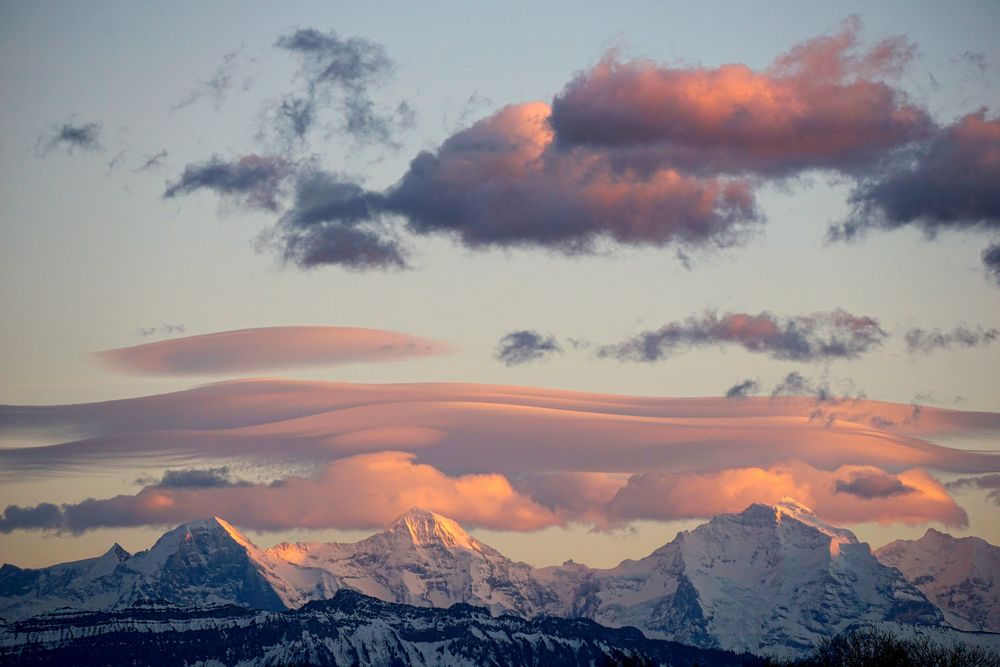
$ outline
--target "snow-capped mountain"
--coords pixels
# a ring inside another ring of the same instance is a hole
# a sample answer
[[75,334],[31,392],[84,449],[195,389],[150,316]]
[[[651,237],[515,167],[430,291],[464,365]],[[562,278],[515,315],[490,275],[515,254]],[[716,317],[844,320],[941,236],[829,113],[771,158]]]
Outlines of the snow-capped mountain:
[[530,617],[555,606],[556,599],[532,577],[533,571],[529,565],[515,562],[469,535],[455,522],[438,514],[415,508],[403,515],[385,531],[353,544],[312,542],[282,543],[265,552],[270,559],[323,571],[336,581],[338,587],[348,588],[386,601],[423,606],[446,607],[459,602],[487,607],[493,613],[507,612]]
[[343,589],[328,600],[314,601],[295,611],[264,612],[235,607],[184,609],[163,605],[151,608],[144,606],[112,612],[78,612],[46,615],[0,626],[0,663],[86,667],[104,665],[138,664],[164,667],[182,664],[254,667],[285,665],[348,665],[505,666],[536,665],[653,664],[685,667],[700,665],[762,667],[763,660],[715,650],[705,650],[647,638],[635,629],[608,629],[588,620],[542,617],[531,621],[512,616],[493,617],[486,609],[459,604],[443,610],[387,603]]
[[874,553],[882,563],[899,569],[908,580],[944,611],[949,621],[957,627],[973,630],[982,629],[1000,632],[1000,548],[977,537],[956,538],[930,528],[919,540],[897,540],[882,547]]
[[7,565],[0,572],[0,616],[10,621],[65,607],[87,610],[118,610],[146,599],[187,607],[229,603],[262,610],[296,609],[311,601],[331,598],[338,590],[349,589],[390,602],[435,608],[467,603],[528,618],[544,615],[588,618],[611,627],[636,626],[649,636],[697,646],[781,656],[800,655],[819,640],[860,622],[894,622],[945,627],[943,613],[894,568],[881,564],[851,532],[825,524],[806,508],[788,499],[774,506],[752,505],[741,513],[721,515],[695,529],[679,533],[675,539],[641,560],[628,560],[608,570],[573,563],[538,569],[513,561],[467,534],[458,524],[446,517],[419,509],[410,510],[385,531],[355,543],[285,543],[263,551],[220,518],[191,522],[166,533],[151,549],[131,556],[118,548],[96,559],[30,571]]
[[847,530],[826,525],[806,508],[787,498],[775,506],[753,505],[741,513],[721,515],[693,530],[679,533],[676,539],[639,561],[629,560],[612,569],[598,570],[579,566],[547,568],[538,575],[560,594],[565,612],[586,616],[613,627],[633,625],[650,635],[699,646],[782,656],[799,655],[824,637],[830,637],[854,623],[870,621],[892,621],[928,625],[943,625],[942,613],[896,571],[877,562],[868,547]]

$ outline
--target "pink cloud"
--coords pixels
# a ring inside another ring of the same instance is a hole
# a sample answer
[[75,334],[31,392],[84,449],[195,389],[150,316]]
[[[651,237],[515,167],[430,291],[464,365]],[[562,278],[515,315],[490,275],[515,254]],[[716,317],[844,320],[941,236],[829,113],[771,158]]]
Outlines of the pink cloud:
[[[738,512],[752,503],[774,504],[784,496],[790,496],[811,507],[819,516],[834,523],[852,523],[867,522],[920,524],[935,521],[951,526],[965,526],[969,522],[965,511],[955,503],[944,486],[924,470],[912,469],[894,475],[873,466],[845,465],[831,471],[821,470],[799,461],[788,461],[767,468],[757,467],[733,468],[716,471],[685,473],[644,473],[633,476],[609,503],[607,514],[610,520],[700,518],[728,512]],[[899,492],[861,495],[844,491],[844,486],[860,477],[895,482]]]
[[449,349],[446,344],[402,333],[384,330],[346,327],[297,326],[245,329],[171,339],[135,346],[96,352],[97,358],[109,368],[126,373],[149,375],[202,375],[232,373],[252,373],[284,368],[370,362],[386,362],[445,353]]
[[[47,504],[31,507],[8,506],[0,517],[0,532],[31,528],[80,532],[99,527],[172,524],[214,513],[252,529],[323,528],[370,528],[384,525],[413,505],[429,509],[473,526],[522,531],[575,522],[606,528],[639,519],[660,520],[703,518],[726,512],[738,512],[753,503],[773,503],[789,495],[812,507],[818,515],[834,523],[878,522],[920,524],[934,521],[953,526],[967,525],[967,516],[938,481],[922,470],[910,470],[894,475],[873,466],[844,466],[828,472],[794,460],[767,468],[753,467],[694,472],[647,472],[628,477],[604,473],[563,473],[530,476],[513,483],[507,476],[493,472],[449,476],[433,466],[417,463],[413,454],[385,451],[345,458],[325,466],[316,477],[291,476],[269,484],[238,483],[211,470],[175,472],[133,494],[57,506]],[[860,477],[895,482],[902,492],[860,495],[842,490]]]
[[620,62],[613,53],[569,83],[553,102],[552,123],[558,142],[564,146],[587,146],[619,151],[612,159],[632,167],[656,165],[669,166],[696,173],[757,173],[786,176],[803,169],[822,168],[851,172],[867,167],[880,152],[926,136],[933,126],[925,111],[907,102],[905,94],[888,82],[899,75],[913,54],[913,46],[900,38],[885,39],[865,51],[859,42],[860,21],[849,18],[836,34],[817,37],[798,45],[776,59],[767,71],[757,72],[739,63],[714,68],[674,67],[647,61]]
[[[467,524],[514,530],[533,530],[562,521],[555,513],[514,490],[507,478],[498,474],[473,474],[451,477],[430,466],[416,463],[412,454],[385,451],[346,458],[326,466],[316,478],[292,476],[270,484],[231,483],[184,487],[153,483],[134,495],[122,495],[107,499],[91,499],[61,507],[61,517],[48,516],[45,526],[19,525],[15,527],[41,527],[78,532],[104,526],[168,525],[208,515],[219,515],[248,528],[264,530],[293,527],[314,528],[367,528],[384,526],[414,505],[440,513]],[[0,517],[0,530],[14,529]]]

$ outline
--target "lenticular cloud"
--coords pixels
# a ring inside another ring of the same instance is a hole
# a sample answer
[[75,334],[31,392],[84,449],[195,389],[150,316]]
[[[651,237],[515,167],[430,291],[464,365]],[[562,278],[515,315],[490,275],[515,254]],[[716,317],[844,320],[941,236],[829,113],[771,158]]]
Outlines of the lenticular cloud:
[[334,365],[363,362],[384,362],[440,354],[448,351],[448,346],[443,343],[393,331],[347,327],[302,326],[298,327],[273,327],[238,330],[178,338],[99,352],[96,357],[108,367],[122,372],[146,375],[203,375],[256,372],[301,366]]
[[[367,385],[279,380],[243,380],[203,386],[186,392],[77,406],[0,406],[1,435],[43,436],[55,430],[77,434],[77,440],[51,445],[0,450],[0,468],[8,475],[48,474],[59,470],[158,465],[167,472],[135,494],[69,503],[6,508],[0,530],[41,529],[80,531],[100,526],[166,524],[214,511],[254,528],[378,526],[413,504],[424,506],[473,525],[522,530],[579,521],[606,528],[638,519],[686,518],[742,509],[748,502],[774,502],[784,495],[797,497],[831,520],[964,524],[966,516],[928,470],[980,473],[1000,472],[1000,456],[932,444],[931,438],[1000,432],[1000,414],[923,408],[919,420],[913,418],[913,406],[856,399],[820,403],[810,397],[767,397],[674,399],[636,397],[505,386],[457,384]],[[178,461],[222,461],[202,470],[175,470]],[[243,479],[232,471],[250,469],[271,482]],[[289,462],[312,473],[287,473]],[[366,503],[346,502],[344,494],[366,498]]]

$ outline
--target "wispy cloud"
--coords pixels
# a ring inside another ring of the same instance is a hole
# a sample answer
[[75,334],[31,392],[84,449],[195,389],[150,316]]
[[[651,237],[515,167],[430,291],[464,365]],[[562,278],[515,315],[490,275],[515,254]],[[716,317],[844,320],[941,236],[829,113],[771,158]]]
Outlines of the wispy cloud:
[[404,101],[398,103],[393,112],[381,110],[372,97],[372,90],[382,85],[394,71],[395,65],[382,45],[362,37],[342,38],[333,31],[324,32],[311,28],[297,30],[278,39],[275,46],[297,56],[300,63],[299,77],[304,81],[304,90],[287,96],[276,104],[272,114],[280,135],[301,141],[315,125],[323,108],[334,106],[340,111],[342,118],[339,129],[359,142],[394,145],[396,132],[413,125],[413,109]]
[[138,330],[141,336],[145,338],[156,335],[171,335],[179,333],[185,333],[185,326],[182,324],[169,324],[165,323],[158,326],[144,327],[139,327]]
[[224,54],[222,62],[208,79],[198,82],[188,94],[171,107],[171,111],[176,111],[192,105],[201,100],[207,98],[211,99],[215,107],[219,107],[234,85],[238,63],[238,56],[241,49]]
[[139,172],[148,171],[161,166],[168,155],[167,149],[164,149],[155,154],[147,155],[143,160],[143,161],[134,171]]
[[971,327],[960,325],[949,331],[943,331],[937,328],[929,330],[917,328],[911,329],[904,335],[908,350],[911,354],[917,352],[928,353],[938,350],[945,350],[958,347],[970,348],[988,345],[1000,336],[1000,330],[993,328],[988,329],[981,326]]
[[978,489],[987,491],[987,498],[996,504],[1000,506],[1000,475],[996,474],[989,474],[970,477],[964,477],[950,482],[946,485],[949,490],[958,491],[963,491],[969,489]]

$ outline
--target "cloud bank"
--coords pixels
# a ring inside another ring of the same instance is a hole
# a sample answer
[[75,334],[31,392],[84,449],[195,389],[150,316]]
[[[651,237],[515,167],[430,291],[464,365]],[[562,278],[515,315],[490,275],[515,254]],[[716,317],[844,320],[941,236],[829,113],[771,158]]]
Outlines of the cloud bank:
[[95,356],[107,367],[121,372],[144,375],[201,375],[241,373],[253,373],[282,368],[353,363],[394,361],[444,353],[449,349],[445,344],[402,333],[382,330],[345,327],[270,327],[239,330],[183,337],[99,352]]
[[523,478],[515,483],[499,473],[450,476],[429,465],[417,463],[413,454],[386,451],[344,458],[325,467],[317,477],[292,476],[267,484],[233,483],[214,471],[169,471],[160,483],[148,485],[135,494],[59,505],[45,503],[32,507],[8,506],[0,517],[0,532],[37,529],[78,533],[103,527],[175,524],[205,514],[225,516],[245,527],[260,530],[281,530],[291,528],[372,528],[382,526],[412,506],[425,507],[473,526],[524,531],[576,522],[608,528],[639,519],[665,520],[709,517],[719,513],[740,511],[754,502],[774,503],[787,494],[800,499],[829,520],[840,522],[878,521],[917,524],[935,521],[954,526],[967,525],[967,516],[935,479],[919,469],[893,475],[869,466],[844,466],[828,473],[795,460],[766,468],[751,467],[687,473],[655,472],[634,474],[626,478],[590,473],[563,473]]

